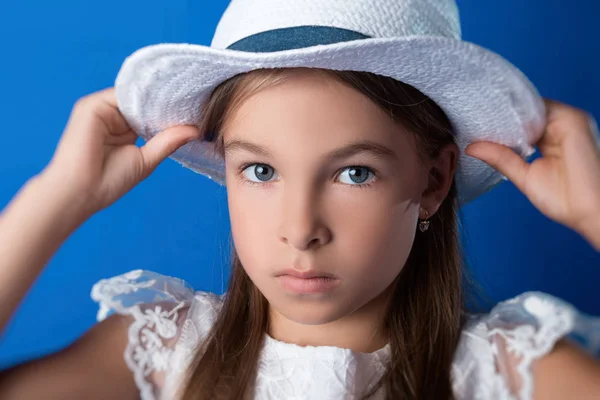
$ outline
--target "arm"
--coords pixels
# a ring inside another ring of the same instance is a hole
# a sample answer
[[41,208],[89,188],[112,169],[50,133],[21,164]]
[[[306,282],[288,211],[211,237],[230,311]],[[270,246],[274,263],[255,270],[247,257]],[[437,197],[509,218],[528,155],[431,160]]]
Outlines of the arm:
[[[49,399],[137,399],[139,395],[132,373],[126,365],[123,355],[128,340],[127,327],[131,322],[130,316],[115,315],[96,325],[71,345],[55,353],[0,371],[0,398],[8,400],[20,400],[40,398]],[[3,328],[45,265],[66,238],[85,220],[75,198],[68,198],[48,176],[40,175],[31,179],[21,190],[0,216],[0,305],[0,322]]]
[[[552,351],[545,356],[533,362],[531,369],[533,377],[533,400],[557,400],[568,399],[591,400],[600,398],[600,363],[574,343],[564,337],[556,343]],[[519,393],[523,383],[518,368],[522,358],[509,352],[505,352],[507,359],[507,370],[505,374],[508,386],[513,394]],[[497,365],[499,371],[502,367]],[[500,341],[504,347],[504,341]]]
[[573,399],[588,400],[600,399],[600,363],[587,353],[580,349],[578,345],[566,339],[562,339],[557,343],[552,352],[533,364],[533,373],[535,382],[534,395],[535,400]]
[[76,198],[65,195],[58,186],[60,182],[54,182],[44,175],[38,175],[28,181],[0,215],[0,305],[0,327],[2,332],[19,304],[48,261],[64,241],[86,218],[78,211],[82,208]]
[[577,231],[598,251],[600,252],[600,210],[594,215],[590,215],[588,220],[588,224]]
[[132,373],[126,365],[123,355],[127,342],[127,328],[131,321],[129,316],[115,314],[94,326],[79,339],[65,349],[38,359],[29,361],[0,372],[0,397],[5,400],[22,400],[39,399],[58,400],[81,399],[97,400],[106,399],[139,399],[139,391],[135,384]]
[[[517,400],[563,399],[579,399],[600,398],[600,363],[597,357],[598,324],[600,320],[596,317],[581,312],[568,302],[544,292],[525,292],[513,298],[499,302],[483,320],[488,329],[486,338],[490,341],[495,367],[494,378],[497,384],[491,387],[505,396],[495,396],[504,399],[509,392]],[[491,378],[483,383],[482,390],[489,390]]]
[[[29,180],[0,215],[0,326],[3,330],[24,296],[54,253],[78,226],[96,212],[109,206],[151,174],[161,161],[185,143],[197,138],[197,128],[174,127],[159,133],[139,149],[135,144],[137,137],[118,110],[114,87],[78,99],[51,161],[41,174]],[[134,380],[123,357],[129,333],[125,326],[133,321],[128,314],[109,318],[97,325],[72,345],[57,353],[0,372],[0,398],[16,399],[47,398],[54,399],[77,398],[138,398]]]
[[29,181],[0,216],[0,315],[0,326],[2,330],[26,293],[50,258],[62,243],[79,225],[96,212],[109,206],[152,173],[159,163],[185,143],[197,138],[197,128],[175,127],[159,133],[139,149],[135,144],[137,136],[131,129],[118,109],[114,88],[109,88],[77,100],[51,162],[42,173]]
[[[132,325],[136,317],[130,314],[115,313],[94,326],[76,341],[60,351],[16,365],[0,372],[0,398],[8,400],[25,400],[41,398],[52,400],[75,399],[139,399],[140,391],[134,379],[134,373],[125,361],[125,350],[129,343]],[[42,174],[30,180],[5,210],[0,219],[0,249],[3,255],[0,267],[0,305],[12,302],[11,306],[2,307],[1,314],[5,323],[40,272],[47,261],[61,244],[85,219],[86,214],[78,204],[79,200],[60,194],[59,182],[49,174]],[[143,359],[135,368],[146,370],[151,366],[153,370],[145,379],[152,388],[160,391],[164,383],[165,370],[154,369],[154,364],[145,366]],[[136,337],[138,341],[143,339],[140,330],[153,331],[155,327],[147,325],[153,321],[137,320]],[[161,348],[173,348],[177,337],[164,339]],[[147,305],[167,310],[177,304],[165,302]],[[182,324],[188,308],[184,308],[179,311],[178,327]],[[151,351],[142,343],[142,351]]]
[[[534,361],[531,365],[531,372],[533,379],[533,400],[554,400],[571,399],[590,400],[600,398],[600,363],[568,338],[558,340],[551,351],[546,355]],[[507,343],[498,335],[495,339],[504,361],[496,360],[496,370],[502,373],[510,392],[514,395],[520,394],[523,387],[523,379],[520,374],[519,366],[524,359],[507,350]]]

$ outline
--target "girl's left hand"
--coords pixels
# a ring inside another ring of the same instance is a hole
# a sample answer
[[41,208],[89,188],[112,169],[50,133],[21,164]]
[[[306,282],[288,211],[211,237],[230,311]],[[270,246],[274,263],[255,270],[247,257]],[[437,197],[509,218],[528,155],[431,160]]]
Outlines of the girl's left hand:
[[525,161],[510,148],[493,142],[478,142],[468,145],[465,151],[468,155],[482,160],[507,177],[532,203],[541,212],[552,220],[567,226],[584,235],[588,232],[600,232],[600,139],[597,126],[592,116],[583,110],[548,99],[544,99],[547,109],[547,124],[544,134],[536,145],[540,150],[542,157],[535,159],[531,164]]

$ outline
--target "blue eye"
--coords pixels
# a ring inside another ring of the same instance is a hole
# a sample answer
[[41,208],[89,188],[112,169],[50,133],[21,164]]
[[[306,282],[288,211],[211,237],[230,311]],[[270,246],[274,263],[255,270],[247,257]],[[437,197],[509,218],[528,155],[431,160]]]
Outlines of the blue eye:
[[[251,185],[259,185],[268,183],[276,174],[274,168],[266,164],[258,163],[253,163],[251,164],[247,164],[241,167],[241,171],[245,176],[244,183]],[[371,168],[362,166],[350,166],[342,169],[342,172],[337,176],[343,177],[347,176],[349,181],[344,182],[342,179],[341,182],[349,186],[360,188],[370,187],[372,182],[376,175]],[[368,183],[369,177],[372,177]]]
[[359,166],[349,166],[351,167],[346,167],[340,175],[340,177],[345,176],[349,176],[350,182],[341,182],[343,183],[347,183],[353,186],[362,185],[368,185],[364,182],[366,182],[370,175],[374,177],[375,175],[371,169],[367,167]]
[[274,175],[274,169],[266,164],[251,164],[244,168],[243,173],[248,177],[251,182],[259,183],[266,182]]

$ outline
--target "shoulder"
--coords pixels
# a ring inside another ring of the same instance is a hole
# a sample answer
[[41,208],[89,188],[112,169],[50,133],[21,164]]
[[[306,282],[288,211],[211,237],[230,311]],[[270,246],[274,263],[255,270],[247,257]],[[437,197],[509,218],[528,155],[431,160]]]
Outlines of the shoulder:
[[[575,398],[583,400],[600,399],[600,360],[594,357],[577,343],[564,338],[557,342],[553,349],[549,354],[535,362],[532,366],[532,372],[535,382],[534,399],[556,399]],[[516,358],[511,360],[514,366],[518,367],[520,360]]]
[[93,285],[90,297],[99,304],[97,321],[102,321],[112,314],[120,314],[128,326],[128,342],[124,354],[125,361],[132,372],[142,400],[151,400],[168,397],[170,381],[174,380],[176,374],[181,374],[189,361],[197,344],[208,332],[221,306],[223,297],[209,292],[196,291],[184,280],[151,271],[138,269],[116,276],[100,280]]
[[[453,369],[453,382],[455,390],[460,398],[469,398],[532,399],[537,399],[549,384],[563,384],[565,391],[570,383],[563,378],[553,377],[551,365],[556,365],[553,360],[566,357],[573,362],[587,361],[588,368],[597,368],[598,362],[592,359],[600,356],[600,318],[586,315],[564,300],[543,292],[526,292],[520,295],[497,304],[489,314],[471,315],[464,329],[455,357]],[[594,374],[593,369],[588,369],[588,373]]]

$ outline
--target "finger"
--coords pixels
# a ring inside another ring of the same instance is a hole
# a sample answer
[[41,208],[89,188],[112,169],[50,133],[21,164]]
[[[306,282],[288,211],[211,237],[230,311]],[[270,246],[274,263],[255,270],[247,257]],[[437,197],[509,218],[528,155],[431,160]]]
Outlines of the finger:
[[187,125],[181,125],[166,129],[158,133],[142,146],[140,148],[144,161],[144,165],[148,173],[152,171],[166,158],[173,153],[180,147],[192,140],[198,137],[198,130],[195,126]]
[[139,136],[139,135],[132,130],[118,136],[112,136],[112,135],[105,139],[105,144],[110,145],[115,145],[117,146],[129,144],[135,144]]
[[565,139],[573,135],[588,135],[591,130],[593,133],[593,116],[584,110],[550,99],[544,98],[547,112],[547,125],[545,133],[535,145],[543,151],[546,148],[550,149],[552,146],[562,144]]
[[544,102],[546,106],[548,123],[550,123],[559,120],[565,120],[569,121],[569,124],[574,123],[582,123],[582,118],[584,121],[588,114],[586,111],[570,105],[548,98],[544,98]]
[[[125,134],[131,131],[131,127],[128,124],[118,108],[116,96],[114,88],[112,87],[81,97],[76,103],[69,124],[79,128],[85,127],[89,129],[102,129],[112,136],[117,136]],[[95,126],[88,126],[93,123]]]
[[99,91],[93,94],[92,95],[99,104],[98,111],[98,115],[107,126],[110,133],[117,136],[130,132],[131,128],[118,108],[116,93],[114,87],[109,87],[109,88]]
[[480,159],[488,164],[505,176],[519,188],[524,193],[526,177],[530,165],[511,149],[503,145],[492,142],[476,142],[466,147],[465,152],[470,156]]

